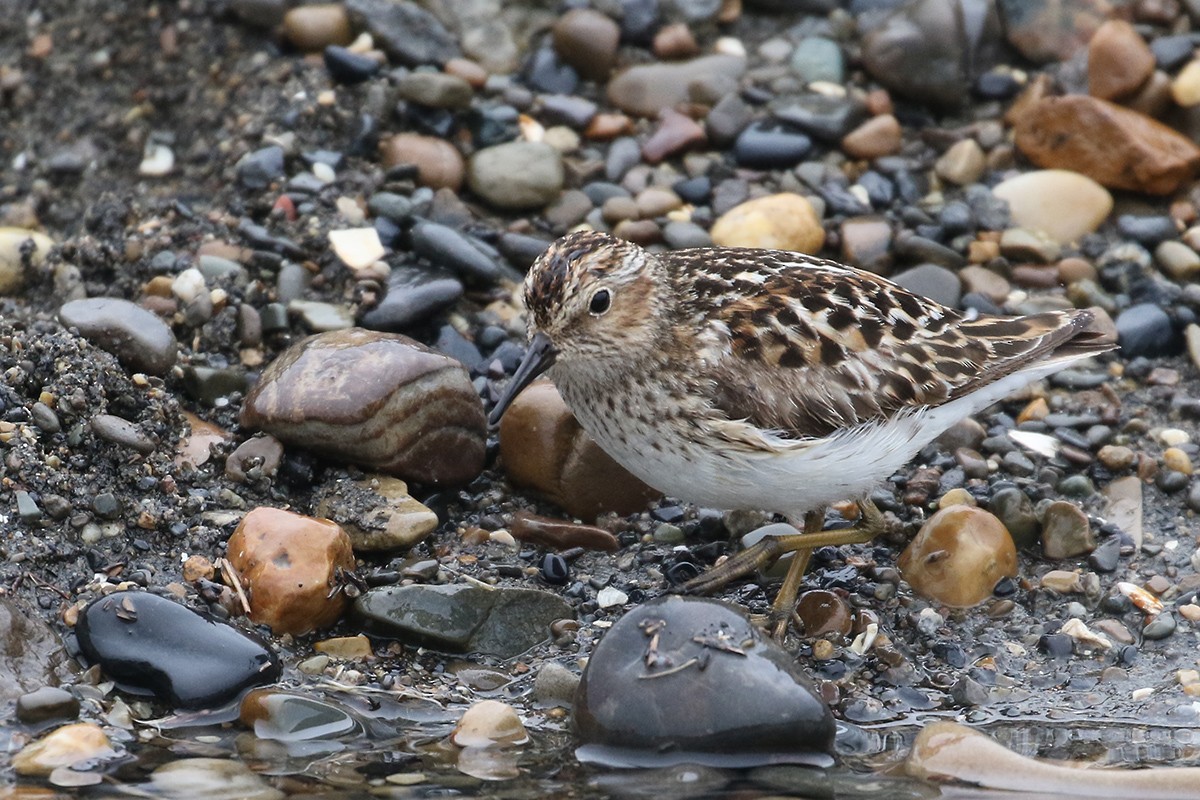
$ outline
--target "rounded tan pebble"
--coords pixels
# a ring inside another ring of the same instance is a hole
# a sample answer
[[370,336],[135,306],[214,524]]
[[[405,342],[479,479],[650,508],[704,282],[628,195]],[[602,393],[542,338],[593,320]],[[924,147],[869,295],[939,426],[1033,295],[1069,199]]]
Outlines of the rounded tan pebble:
[[1188,475],[1193,474],[1193,465],[1187,453],[1180,448],[1172,447],[1165,450],[1163,454],[1163,464],[1169,469]]
[[1042,588],[1062,594],[1077,593],[1083,591],[1081,576],[1078,572],[1063,570],[1053,570],[1043,575],[1040,582]]
[[211,580],[215,574],[215,570],[213,565],[206,557],[198,555],[192,555],[187,558],[183,564],[182,573],[183,580],[190,583],[200,579]]
[[449,142],[433,137],[404,133],[389,137],[380,142],[380,156],[384,167],[388,169],[401,165],[412,164],[418,169],[417,179],[420,184],[435,189],[448,188],[456,192],[461,188],[465,174],[465,162],[458,150]]
[[700,53],[700,48],[688,25],[682,22],[665,25],[655,34],[652,45],[653,51],[658,58],[669,60],[694,57]]
[[1087,176],[1063,168],[1028,172],[1006,180],[993,188],[993,194],[1009,204],[1013,222],[1016,226],[1043,231],[1061,244],[1068,244],[1093,231],[1107,218],[1113,207],[1113,198],[1105,188]]
[[832,659],[836,654],[836,648],[831,642],[825,639],[818,639],[812,643],[812,655],[814,659],[819,661]]
[[1182,283],[1193,279],[1200,274],[1200,254],[1186,244],[1180,241],[1169,240],[1159,244],[1155,251],[1155,259],[1170,277]]
[[634,198],[621,196],[615,196],[605,200],[601,209],[602,218],[610,225],[626,220],[639,218],[638,204]]
[[1015,576],[1017,572],[1016,550],[1012,538],[1000,520],[988,512],[968,506],[958,505],[938,511],[924,525],[900,557],[897,564],[903,576],[918,593],[949,606],[965,607],[974,605],[988,598],[1000,578]]
[[540,380],[526,388],[514,401],[502,419],[499,434],[501,459],[505,472],[514,485],[531,488],[543,494],[573,516],[583,519],[593,519],[599,514],[612,511],[622,515],[641,510],[660,493],[646,485],[619,465],[585,434],[551,383]]
[[353,328],[314,335],[294,344],[269,365],[246,399],[240,422],[247,428],[265,430],[284,442],[426,485],[463,485],[478,476],[485,459],[486,423],[481,403],[463,364],[403,336]]
[[606,79],[614,66],[620,37],[620,27],[616,22],[601,12],[583,8],[578,8],[569,11],[555,22],[552,30],[554,47],[560,58],[573,67],[585,78],[594,81],[602,81]]
[[354,570],[355,563],[349,538],[335,523],[268,507],[258,507],[246,515],[227,542],[227,555],[251,601],[250,618],[257,623],[267,625],[277,634],[299,635],[332,625],[341,617],[348,601],[342,592],[334,592],[337,569]]
[[1155,68],[1155,58],[1149,47],[1132,25],[1122,20],[1109,20],[1099,27],[1093,35],[1088,47],[1087,60],[1089,94],[1107,100],[1116,100],[1133,94],[1149,79]]
[[1200,606],[1193,603],[1189,603],[1183,605],[1178,608],[1180,615],[1189,621],[1194,623],[1200,621]]
[[524,744],[529,741],[529,736],[517,712],[510,706],[498,700],[483,700],[472,705],[463,715],[450,737],[452,743],[460,747],[487,747]]
[[1060,280],[1067,286],[1082,280],[1097,280],[1098,272],[1092,263],[1083,258],[1072,256],[1061,259],[1058,263],[1058,271]]
[[353,39],[353,35],[348,14],[343,4],[326,4],[299,6],[290,10],[285,14],[283,21],[283,31],[285,39],[293,46],[304,52],[318,52],[330,45],[349,45]]
[[1171,84],[1171,95],[1176,103],[1185,108],[1200,104],[1200,60],[1193,60],[1186,65],[1177,75]]
[[682,201],[676,193],[668,189],[651,187],[639,193],[636,199],[636,206],[641,217],[650,218],[664,216],[682,205]]
[[842,139],[841,148],[846,154],[854,158],[868,160],[898,153],[903,143],[903,132],[898,120],[891,114],[882,114],[869,119],[850,132]]
[[57,768],[70,766],[82,761],[98,760],[116,755],[104,731],[94,723],[83,722],[61,726],[44,737],[25,746],[12,759],[12,768],[17,775],[36,777],[47,777]]
[[1123,445],[1106,445],[1097,452],[1097,457],[1106,468],[1115,471],[1127,470],[1137,463],[1137,457],[1133,450]]
[[967,138],[953,144],[935,163],[935,173],[944,180],[957,185],[966,185],[979,181],[986,168],[986,155],[978,143],[973,138]]
[[972,506],[973,507],[978,505],[974,496],[964,488],[958,487],[947,492],[939,499],[938,504],[939,509],[943,509],[958,505]]
[[1009,282],[1001,275],[991,270],[973,263],[959,271],[959,277],[963,284],[964,293],[973,292],[981,294],[996,303],[1001,303],[1005,301],[1011,289]]
[[718,246],[790,250],[810,254],[818,253],[825,241],[825,232],[814,208],[807,198],[794,193],[780,193],[746,201],[722,215],[712,226],[711,235],[714,244]]
[[446,73],[460,78],[466,81],[475,89],[483,88],[488,78],[488,72],[482,65],[472,60],[464,58],[452,58],[442,67]]
[[365,660],[373,656],[370,640],[364,635],[360,634],[352,636],[337,637],[315,642],[312,647],[316,652],[324,654],[334,658],[345,660]]

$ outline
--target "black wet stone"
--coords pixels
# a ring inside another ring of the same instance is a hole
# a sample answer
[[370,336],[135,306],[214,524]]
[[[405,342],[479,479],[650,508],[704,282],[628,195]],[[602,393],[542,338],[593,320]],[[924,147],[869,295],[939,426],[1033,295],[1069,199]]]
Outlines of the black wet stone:
[[1196,42],[1192,35],[1185,34],[1180,35],[1155,37],[1150,46],[1158,67],[1162,70],[1172,72],[1192,57],[1196,46]]
[[597,104],[585,98],[571,95],[558,94],[545,96],[541,100],[542,119],[547,123],[566,125],[573,128],[584,128],[597,113]]
[[523,75],[528,86],[537,91],[545,93],[569,95],[574,93],[579,83],[578,73],[569,65],[561,61],[552,47],[542,47],[534,52],[527,61]]
[[1148,302],[1131,306],[1120,313],[1115,322],[1122,356],[1129,359],[1141,356],[1155,356],[1169,354],[1177,348],[1178,338],[1167,312],[1157,305]]
[[1175,630],[1177,625],[1175,618],[1170,612],[1162,612],[1155,616],[1146,624],[1142,630],[1143,637],[1148,640],[1157,640],[1166,638],[1172,634]]
[[203,708],[221,705],[248,688],[276,681],[282,668],[273,653],[263,644],[228,625],[214,621],[175,602],[147,592],[124,591],[95,600],[82,611],[75,629],[82,654],[125,690],[135,694],[149,695],[176,708]]
[[349,0],[344,4],[357,28],[364,28],[374,39],[377,45],[387,53],[393,61],[408,67],[415,67],[427,64],[442,66],[447,61],[458,56],[460,52],[455,38],[434,15],[409,0]]
[[433,222],[423,221],[415,225],[411,234],[413,251],[436,265],[450,269],[462,277],[487,282],[494,281],[501,276],[499,266],[472,243],[467,237],[450,227]]
[[979,98],[989,100],[1003,100],[1014,96],[1022,86],[1010,72],[990,71],[982,74],[975,80],[974,91]]
[[163,375],[175,365],[177,354],[177,343],[171,328],[156,315],[132,302],[118,298],[97,297],[76,300],[65,303],[58,309],[58,316],[64,326],[76,328],[83,337],[97,346],[113,354],[129,369],[154,375]]
[[1041,651],[1055,658],[1064,658],[1070,656],[1073,651],[1073,641],[1069,635],[1056,633],[1044,635],[1038,640],[1038,646]]
[[330,44],[325,50],[323,55],[326,68],[334,80],[339,83],[351,85],[363,82],[369,79],[379,71],[381,67],[380,62],[367,56],[353,52],[344,47]]
[[575,729],[584,746],[576,754],[584,760],[616,752],[625,763],[664,763],[663,757],[679,762],[702,752],[706,764],[719,753],[726,764],[748,766],[773,760],[828,764],[835,728],[832,716],[793,657],[756,629],[742,613],[714,600],[669,596],[636,607],[619,619],[595,648],[582,677],[575,701]]
[[757,122],[744,129],[737,138],[734,145],[734,155],[739,165],[756,169],[769,169],[790,167],[800,162],[811,149],[812,141],[808,136],[791,126],[778,121],[769,120]]
[[830,143],[836,143],[867,118],[868,114],[864,104],[854,100],[815,94],[801,97],[793,104],[773,112],[775,118],[790,124],[820,140]]
[[570,567],[563,557],[555,553],[548,553],[543,558],[540,565],[541,576],[548,584],[557,585],[566,585],[570,579]]
[[368,591],[355,601],[353,616],[364,631],[377,636],[393,638],[445,652],[463,653],[474,652],[511,658],[548,639],[550,635],[550,624],[556,620],[575,617],[572,608],[557,595],[536,590],[507,588],[489,589],[463,585],[411,586],[388,587]]
[[386,295],[379,304],[362,315],[359,322],[366,328],[383,331],[402,331],[437,314],[454,303],[462,296],[464,289],[462,282],[445,271],[434,271],[409,265],[395,268],[388,278]]

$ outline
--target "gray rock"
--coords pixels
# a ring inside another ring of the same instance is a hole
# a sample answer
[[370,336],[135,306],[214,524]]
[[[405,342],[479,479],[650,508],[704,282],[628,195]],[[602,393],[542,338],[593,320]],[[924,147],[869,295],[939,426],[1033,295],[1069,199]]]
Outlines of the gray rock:
[[1040,526],[1031,501],[1025,493],[1015,488],[1005,488],[995,492],[988,505],[989,510],[1005,525],[1018,548],[1029,546],[1037,541]]
[[1041,536],[1043,552],[1047,558],[1071,558],[1089,553],[1097,547],[1087,517],[1082,510],[1073,504],[1065,501],[1056,501],[1049,505],[1043,515]]
[[523,210],[543,207],[557,198],[564,184],[564,173],[561,155],[554,148],[542,143],[514,141],[483,149],[473,154],[468,165],[467,179],[470,189],[494,207],[505,210]]
[[961,284],[957,275],[946,268],[932,264],[923,264],[894,275],[892,280],[903,288],[952,308],[957,306],[961,297]]
[[143,455],[148,455],[154,451],[156,444],[151,438],[147,436],[133,423],[123,418],[108,414],[98,414],[90,420],[90,427],[93,433],[103,439],[119,446],[127,448]]
[[431,586],[426,585],[392,586],[369,591],[355,601],[354,618],[371,635],[390,637],[446,652],[487,654],[510,659],[550,637],[550,623],[558,619],[574,617],[574,612],[567,603],[555,595],[537,590],[504,588],[488,589],[460,584]]
[[85,339],[116,356],[123,365],[134,371],[163,376],[174,366],[177,354],[177,342],[170,328],[155,314],[127,300],[115,298],[88,298],[69,302],[60,307],[58,315],[63,325],[76,328]]
[[7,703],[26,693],[48,685],[57,685],[69,676],[68,659],[55,632],[37,618],[27,615],[12,599],[0,597],[0,702]]
[[458,76],[443,73],[427,72],[413,72],[401,77],[397,83],[397,91],[403,99],[433,108],[456,109],[464,109],[470,105],[473,95],[471,85]]
[[452,270],[462,278],[493,283],[501,275],[499,265],[474,245],[471,238],[447,226],[422,220],[412,228],[412,247],[414,252],[437,266]]
[[671,108],[688,99],[689,85],[694,81],[715,76],[740,78],[746,67],[745,58],[728,55],[712,55],[676,63],[662,62],[631,67],[610,80],[607,89],[607,97],[611,103],[627,113],[654,118],[665,108]]
[[395,268],[389,276],[386,295],[379,304],[362,315],[360,321],[363,326],[371,329],[396,332],[401,331],[433,316],[457,301],[464,291],[463,283],[449,273],[425,269],[409,265]]
[[284,153],[283,148],[278,146],[270,146],[245,154],[237,163],[235,167],[239,181],[245,188],[259,190],[267,188],[272,182],[282,178],[285,174]]
[[348,0],[345,6],[355,24],[370,33],[377,44],[395,61],[405,66],[415,67],[427,64],[442,66],[447,61],[459,55],[458,44],[438,19],[415,3],[404,0]]

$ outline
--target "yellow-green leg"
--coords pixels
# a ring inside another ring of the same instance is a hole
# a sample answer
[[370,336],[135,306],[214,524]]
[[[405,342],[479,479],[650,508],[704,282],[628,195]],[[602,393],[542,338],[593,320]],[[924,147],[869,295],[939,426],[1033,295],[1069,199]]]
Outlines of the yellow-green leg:
[[884,532],[886,527],[884,516],[870,500],[862,500],[860,504],[861,517],[857,524],[851,527],[829,531],[820,530],[824,517],[823,509],[811,512],[805,515],[804,532],[790,535],[768,537],[682,585],[681,591],[694,594],[707,594],[717,591],[732,582],[766,568],[788,552],[796,554],[774,603],[773,608],[778,617],[774,634],[778,639],[785,630],[793,609],[800,584],[812,550],[826,546],[835,546],[869,542]]

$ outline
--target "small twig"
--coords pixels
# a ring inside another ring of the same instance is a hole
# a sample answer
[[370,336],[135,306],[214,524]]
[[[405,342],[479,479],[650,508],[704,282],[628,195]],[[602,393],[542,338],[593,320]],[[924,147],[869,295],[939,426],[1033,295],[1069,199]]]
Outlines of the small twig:
[[229,561],[226,557],[218,558],[218,564],[227,581],[235,592],[242,603],[245,615],[249,615],[251,611],[250,603],[244,591],[238,572]]

